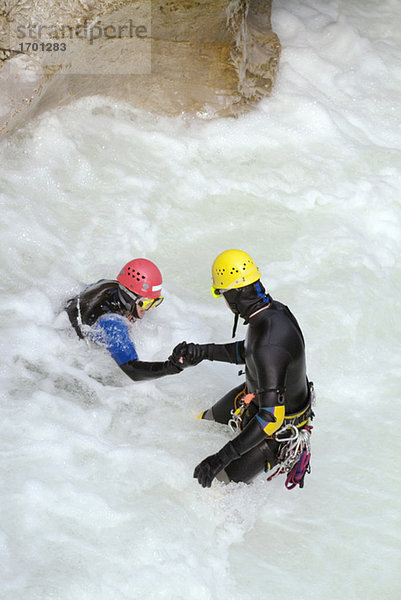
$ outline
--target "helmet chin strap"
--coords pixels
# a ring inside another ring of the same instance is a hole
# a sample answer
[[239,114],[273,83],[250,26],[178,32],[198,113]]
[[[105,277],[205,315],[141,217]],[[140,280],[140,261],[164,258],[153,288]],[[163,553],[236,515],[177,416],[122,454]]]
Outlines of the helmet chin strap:
[[137,307],[136,303],[134,304],[128,304],[124,298],[123,294],[118,286],[118,298],[122,306],[127,312],[128,313],[133,316],[135,320],[139,318],[137,311]]
[[235,312],[234,315],[234,320],[232,334],[232,338],[235,338],[237,326],[238,324],[239,315],[238,312]]

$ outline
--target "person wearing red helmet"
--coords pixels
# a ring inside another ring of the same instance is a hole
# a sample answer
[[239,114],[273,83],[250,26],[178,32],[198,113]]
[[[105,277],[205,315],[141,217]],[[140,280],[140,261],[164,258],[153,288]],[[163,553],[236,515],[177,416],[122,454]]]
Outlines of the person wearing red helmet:
[[153,262],[144,258],[138,258],[130,261],[122,268],[115,280],[101,280],[85,288],[80,294],[68,300],[65,308],[71,323],[80,338],[88,338],[94,342],[105,346],[120,368],[134,381],[154,379],[181,372],[186,365],[171,356],[164,362],[140,362],[134,343],[129,334],[130,323],[143,318],[147,311],[160,305],[163,300],[161,272]]

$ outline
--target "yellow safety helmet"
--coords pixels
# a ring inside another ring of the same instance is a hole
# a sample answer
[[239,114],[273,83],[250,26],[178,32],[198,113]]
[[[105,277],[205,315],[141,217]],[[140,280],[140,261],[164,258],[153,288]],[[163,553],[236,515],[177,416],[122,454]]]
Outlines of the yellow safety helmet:
[[212,266],[212,273],[213,285],[211,289],[213,296],[217,297],[221,297],[219,290],[227,290],[244,287],[259,280],[262,275],[251,257],[247,253],[240,250],[232,249],[223,252],[216,258]]

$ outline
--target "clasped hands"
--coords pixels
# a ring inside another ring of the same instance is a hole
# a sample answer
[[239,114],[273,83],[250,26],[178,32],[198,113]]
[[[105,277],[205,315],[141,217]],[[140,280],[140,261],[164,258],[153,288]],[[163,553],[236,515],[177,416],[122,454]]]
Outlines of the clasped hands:
[[194,366],[198,364],[206,358],[206,350],[205,352],[206,345],[202,345],[190,342],[183,341],[175,346],[170,357],[169,356],[169,361],[181,369],[183,369],[190,366]]

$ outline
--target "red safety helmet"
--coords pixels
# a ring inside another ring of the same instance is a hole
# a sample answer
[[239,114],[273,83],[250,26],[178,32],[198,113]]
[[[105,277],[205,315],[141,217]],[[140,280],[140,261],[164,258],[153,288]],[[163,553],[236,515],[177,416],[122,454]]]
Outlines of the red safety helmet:
[[139,296],[144,298],[155,299],[161,297],[162,279],[161,272],[155,264],[149,260],[142,258],[138,258],[130,261],[123,267],[117,277],[117,281],[122,285]]

